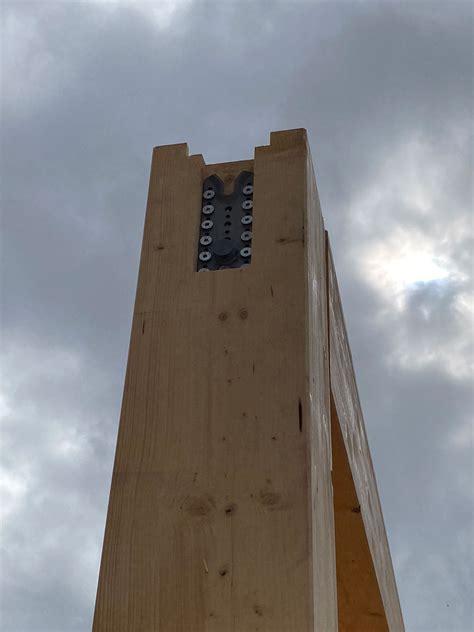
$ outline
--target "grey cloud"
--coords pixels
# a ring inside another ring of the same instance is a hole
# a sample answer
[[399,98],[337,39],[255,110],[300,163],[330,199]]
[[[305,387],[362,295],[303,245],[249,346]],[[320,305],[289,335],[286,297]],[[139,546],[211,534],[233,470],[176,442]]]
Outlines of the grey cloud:
[[[90,629],[130,328],[152,145],[187,141],[192,153],[203,153],[208,163],[250,157],[253,146],[267,143],[269,130],[305,126],[309,130],[324,216],[330,231],[366,421],[408,631],[468,631],[471,622],[472,550],[469,538],[473,522],[468,486],[472,484],[472,460],[468,426],[473,411],[470,383],[445,369],[446,349],[453,348],[463,363],[473,356],[464,344],[471,332],[455,306],[468,291],[472,266],[469,211],[472,200],[472,148],[466,140],[472,106],[472,11],[468,3],[271,3],[205,3],[195,2],[179,6],[167,27],[158,27],[143,4],[140,11],[130,5],[19,3],[2,6],[2,27],[7,30],[15,20],[15,49],[26,42],[12,65],[3,59],[7,88],[2,105],[3,358],[5,406],[2,456],[9,508],[2,537],[1,596],[5,630],[27,632]],[[394,308],[390,290],[367,279],[363,252],[401,227],[408,234],[422,234],[448,259],[449,276],[405,289],[403,309]],[[400,194],[400,189],[384,190],[380,206],[366,210],[364,230],[355,221],[353,204],[376,185],[387,188],[399,173],[406,177],[405,153],[398,151],[415,138],[422,145],[426,166],[413,165],[415,182],[434,197],[425,216]],[[432,347],[439,355],[429,364],[394,362],[402,346],[413,350]],[[442,236],[456,221],[460,227],[448,244]]]

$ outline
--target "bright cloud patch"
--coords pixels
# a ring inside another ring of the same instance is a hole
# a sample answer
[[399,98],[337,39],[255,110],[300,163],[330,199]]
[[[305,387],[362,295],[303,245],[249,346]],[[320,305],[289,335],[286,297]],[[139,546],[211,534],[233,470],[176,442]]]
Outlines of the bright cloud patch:
[[159,2],[145,2],[142,0],[122,0],[119,2],[116,0],[89,0],[90,4],[95,4],[102,8],[110,11],[119,10],[126,8],[130,8],[144,15],[147,19],[152,21],[158,28],[163,29],[168,27],[178,11],[190,4],[192,0],[163,0]]
[[[470,275],[469,262],[459,254],[465,252],[470,232],[469,210],[459,203],[455,188],[456,180],[450,177],[452,157],[448,151],[442,154],[418,139],[400,145],[381,166],[379,173],[375,174],[369,187],[356,198],[348,214],[351,234],[349,254],[352,260],[358,262],[360,274],[377,292],[382,301],[382,308],[377,316],[380,321],[393,325],[393,347],[389,360],[407,369],[431,365],[458,378],[467,378],[471,371],[472,345],[465,335],[472,318]],[[453,142],[453,150],[459,150],[460,137],[458,131]]]
[[403,300],[404,293],[416,284],[442,280],[450,276],[450,261],[445,257],[439,256],[435,253],[433,240],[429,240],[420,232],[416,233],[411,229],[405,229],[398,227],[384,240],[376,241],[363,252],[363,265],[368,278],[374,285],[393,296],[399,308],[403,307]]

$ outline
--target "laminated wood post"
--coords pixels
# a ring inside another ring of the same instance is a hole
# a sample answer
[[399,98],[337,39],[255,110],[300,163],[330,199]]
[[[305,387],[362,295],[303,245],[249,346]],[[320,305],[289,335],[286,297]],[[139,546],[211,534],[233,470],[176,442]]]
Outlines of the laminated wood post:
[[[270,145],[256,148],[253,160],[206,165],[201,155],[189,156],[186,144],[154,148],[133,323],[94,618],[94,632],[251,632],[330,632],[338,629],[334,512],[331,472],[330,383],[326,241],[305,129],[271,133]],[[242,243],[235,251],[231,245],[242,232]],[[197,254],[209,250],[209,260]]]

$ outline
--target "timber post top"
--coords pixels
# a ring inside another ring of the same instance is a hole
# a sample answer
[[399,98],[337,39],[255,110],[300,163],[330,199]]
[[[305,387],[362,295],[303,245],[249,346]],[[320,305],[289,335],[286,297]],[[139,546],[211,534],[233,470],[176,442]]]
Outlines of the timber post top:
[[[270,141],[269,145],[255,146],[255,152],[264,151],[270,148],[273,150],[279,150],[283,151],[298,147],[303,148],[309,148],[307,136],[307,130],[304,128],[295,128],[297,129],[274,131],[270,132]],[[195,154],[189,155],[189,148],[187,143],[175,143],[177,144],[158,145],[153,148],[153,153],[166,152],[185,157],[202,164],[202,166],[206,166],[210,169],[216,166],[227,165],[236,165],[240,163],[246,163],[250,160],[232,161],[206,165],[204,158],[202,154]]]
[[[251,266],[254,271],[267,269],[276,262],[279,243],[303,244],[305,192],[312,178],[312,164],[306,129],[298,129],[270,132],[270,144],[254,147],[254,157],[244,160],[207,164],[201,154],[189,155],[188,143],[181,143],[154,147],[151,167],[146,224],[142,253],[142,257],[154,256],[149,250],[154,247],[162,270],[176,263],[178,249],[183,260],[175,274],[184,280],[192,272],[204,272],[228,269],[242,269]],[[201,221],[194,227],[194,221],[202,194]],[[280,214],[272,213],[270,207],[279,207],[285,198],[285,209]],[[254,219],[252,209],[254,204],[258,211]],[[317,190],[315,185],[312,190],[317,200]],[[254,177],[255,181],[255,201],[253,194]]]

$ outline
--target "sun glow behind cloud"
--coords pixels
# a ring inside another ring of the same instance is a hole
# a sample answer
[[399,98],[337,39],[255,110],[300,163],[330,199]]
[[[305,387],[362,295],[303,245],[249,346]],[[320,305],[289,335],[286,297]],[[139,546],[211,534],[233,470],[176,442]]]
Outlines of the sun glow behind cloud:
[[[472,373],[472,353],[470,341],[458,336],[459,327],[468,332],[473,318],[469,269],[464,260],[457,255],[465,250],[465,240],[470,231],[466,214],[456,207],[456,195],[445,188],[445,175],[450,169],[450,156],[435,152],[429,143],[414,139],[400,145],[381,166],[379,173],[374,174],[371,185],[355,199],[348,214],[351,234],[350,258],[357,262],[360,274],[377,292],[384,306],[377,316],[380,322],[396,321],[399,334],[393,338],[394,345],[388,361],[405,369],[435,366],[457,378],[464,379]],[[441,312],[445,315],[449,314],[451,327],[441,331],[437,329]],[[452,206],[450,214],[445,214],[448,204]],[[413,327],[414,321],[418,328],[415,333]]]
[[450,263],[446,258],[436,255],[432,244],[422,234],[414,234],[412,230],[397,229],[394,234],[390,235],[386,240],[377,242],[367,249],[364,257],[365,269],[369,278],[377,287],[385,288],[395,297],[398,307],[402,308],[404,292],[417,284],[443,280],[450,276]]

